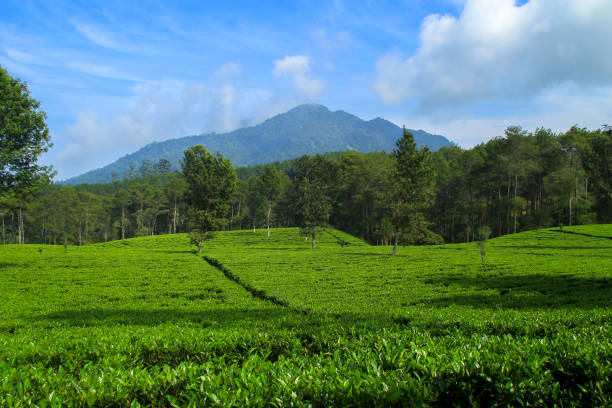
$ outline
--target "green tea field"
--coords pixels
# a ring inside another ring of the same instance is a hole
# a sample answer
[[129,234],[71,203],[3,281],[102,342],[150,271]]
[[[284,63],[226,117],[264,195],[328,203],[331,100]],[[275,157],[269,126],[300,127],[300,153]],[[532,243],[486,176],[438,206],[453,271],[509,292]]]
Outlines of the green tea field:
[[484,264],[476,243],[403,248],[392,258],[390,247],[372,246],[332,228],[321,234],[316,250],[294,229],[274,229],[269,239],[264,230],[220,232],[198,253],[185,234],[154,236],[86,246],[7,245],[0,247],[0,407],[120,406],[133,407],[244,406],[600,406],[612,406],[612,224],[531,231],[488,240]]

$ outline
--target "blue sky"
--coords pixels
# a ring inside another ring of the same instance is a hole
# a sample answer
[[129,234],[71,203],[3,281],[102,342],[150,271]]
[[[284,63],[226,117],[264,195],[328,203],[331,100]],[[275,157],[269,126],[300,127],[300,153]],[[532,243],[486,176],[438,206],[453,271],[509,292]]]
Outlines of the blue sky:
[[10,74],[27,81],[34,97],[41,101],[55,145],[41,161],[55,166],[60,180],[109,163],[153,141],[214,131],[223,132],[259,122],[303,102],[315,102],[369,119],[379,116],[401,125],[444,135],[466,148],[501,134],[508,125],[518,125],[530,130],[540,126],[563,132],[574,124],[592,129],[612,121],[612,9],[608,0],[487,0],[276,2],[257,1],[209,2],[41,1],[3,0],[0,6],[0,63]]

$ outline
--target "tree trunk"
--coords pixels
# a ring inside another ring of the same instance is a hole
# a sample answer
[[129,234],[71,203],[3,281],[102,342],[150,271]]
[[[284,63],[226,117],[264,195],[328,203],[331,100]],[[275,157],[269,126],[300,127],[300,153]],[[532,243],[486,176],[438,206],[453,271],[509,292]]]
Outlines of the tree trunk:
[[172,234],[172,229],[171,212],[171,208],[168,208],[167,222],[168,230],[168,234]]
[[89,225],[88,218],[88,213],[86,210],[85,217],[85,241],[88,241],[88,234],[89,230],[88,225]]
[[[498,233],[497,235],[498,237],[502,235],[503,214],[501,214],[498,207],[497,215],[498,217]],[[501,203],[501,185],[499,185],[498,188],[498,202]]]
[[144,228],[144,200],[141,200],[140,210],[139,215],[139,224],[138,229],[142,235],[142,231]]
[[122,210],[121,227],[122,239],[125,239],[125,206],[122,205]]
[[[506,208],[506,229],[508,235],[510,232],[510,205],[507,205]],[[507,196],[508,204],[509,204],[510,194],[510,178],[508,175],[507,188]]]
[[177,215],[177,203],[175,198],[174,205],[173,222],[173,233],[176,234]]
[[516,203],[517,193],[517,186],[518,176],[516,172],[515,173],[514,193],[514,201],[515,201],[513,206],[514,216],[514,233],[518,232],[517,231],[517,207]]
[[311,245],[312,245],[312,249],[315,249],[316,245],[316,230],[314,226],[311,233],[312,242]]
[[469,231],[468,234],[467,241],[469,242],[474,241],[474,220],[473,199],[473,191],[472,186],[470,183],[469,192],[469,196],[470,216],[470,221],[471,241],[470,238]]
[[18,212],[18,243],[23,245],[24,241],[24,237],[23,220],[23,216],[21,207],[19,207]]
[[578,205],[578,174],[576,170],[575,175],[575,180],[574,201],[574,209],[575,213],[574,222],[577,226],[579,223],[579,209],[577,203]]
[[569,226],[572,226],[572,195],[570,190],[569,201]]
[[398,235],[400,235],[396,232],[394,235],[394,244],[392,252],[392,256],[395,256],[397,252],[398,242]]
[[17,236],[15,240],[15,241],[17,244],[21,244],[21,232],[20,213],[18,208],[17,215]]
[[270,220],[271,214],[272,202],[270,201],[268,205],[267,214],[267,236],[270,237]]
[[198,242],[198,250],[200,254],[202,251],[202,242],[200,239]]

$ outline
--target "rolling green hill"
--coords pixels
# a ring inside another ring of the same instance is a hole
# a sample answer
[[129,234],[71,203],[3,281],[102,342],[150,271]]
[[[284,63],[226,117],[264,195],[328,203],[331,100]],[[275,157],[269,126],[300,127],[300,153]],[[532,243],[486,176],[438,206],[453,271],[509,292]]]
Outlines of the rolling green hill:
[[261,230],[221,232],[205,244],[203,256],[196,253],[184,234],[146,237],[80,247],[32,245],[0,246],[0,285],[2,292],[0,331],[0,406],[449,406],[610,406],[612,391],[612,224],[525,232],[489,240],[484,265],[475,243],[401,248],[398,256],[390,257],[391,247],[374,247],[339,231],[328,229],[319,236],[317,250],[295,229],[274,229],[270,238]]
[[[396,141],[401,135],[401,128],[390,122],[380,118],[366,121],[343,111],[332,112],[322,105],[305,104],[269,119],[258,125],[240,129],[224,134],[206,134],[186,137],[151,143],[134,153],[125,156],[113,163],[106,166],[67,180],[63,184],[100,183],[112,181],[112,173],[122,179],[128,174],[131,164],[137,169],[145,159],[154,163],[164,158],[170,160],[174,169],[179,169],[184,150],[196,144],[201,144],[214,153],[218,151],[231,160],[234,166],[248,166],[295,158],[305,154],[312,154],[351,150],[363,152],[382,151],[391,151]],[[452,144],[445,137],[428,133],[422,130],[412,130],[417,144],[421,146],[425,145],[435,150]]]

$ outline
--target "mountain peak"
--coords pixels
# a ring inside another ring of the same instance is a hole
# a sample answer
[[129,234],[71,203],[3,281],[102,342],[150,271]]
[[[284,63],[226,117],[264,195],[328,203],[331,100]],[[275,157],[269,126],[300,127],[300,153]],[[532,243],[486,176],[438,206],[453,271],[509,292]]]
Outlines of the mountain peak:
[[[287,112],[277,115],[257,125],[222,134],[205,134],[174,139],[147,145],[136,152],[121,158],[116,162],[65,181],[68,184],[110,182],[113,173],[120,178],[129,176],[131,168],[139,169],[144,159],[154,163],[162,159],[170,160],[174,169],[178,169],[185,149],[197,144],[201,144],[210,151],[217,151],[230,159],[233,165],[240,166],[268,163],[298,157],[305,154],[312,154],[351,150],[364,152],[379,151],[391,151],[397,139],[401,137],[401,128],[390,122],[380,118],[367,121],[341,110],[331,112],[326,106],[315,103],[306,103],[295,107]],[[416,131],[415,140],[418,145],[427,145],[433,150],[452,144],[446,138]]]
[[325,106],[321,104],[312,102],[308,102],[310,103],[306,103],[298,105],[289,111],[289,112],[297,110],[318,110],[329,111],[329,109]]
[[373,124],[384,123],[392,123],[387,120],[380,117],[375,117],[377,118],[372,119],[369,121],[368,122]]
[[322,114],[330,113],[329,109],[323,105],[316,103],[304,103],[293,108],[281,115],[307,114]]

